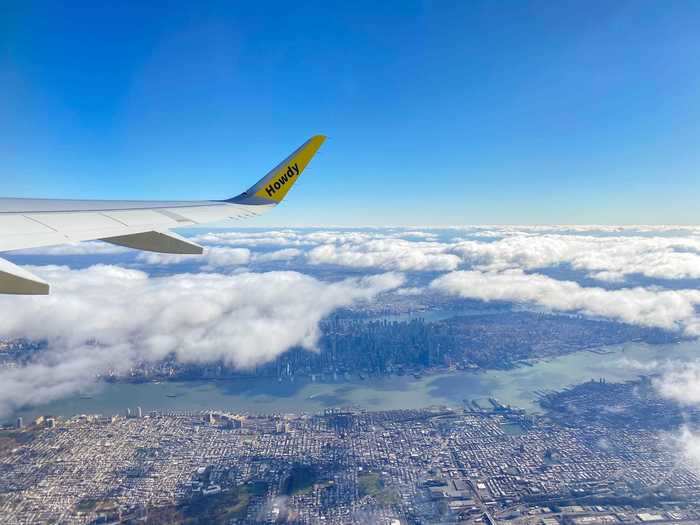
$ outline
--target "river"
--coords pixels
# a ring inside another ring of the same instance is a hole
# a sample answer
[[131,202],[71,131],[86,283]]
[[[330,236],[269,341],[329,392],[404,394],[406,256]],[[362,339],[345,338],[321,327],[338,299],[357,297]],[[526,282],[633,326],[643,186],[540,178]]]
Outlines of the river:
[[354,406],[374,410],[418,408],[434,405],[462,406],[464,400],[475,400],[483,405],[486,398],[493,397],[506,404],[532,411],[538,410],[535,391],[555,390],[594,378],[604,378],[609,381],[622,381],[636,378],[645,371],[640,366],[668,360],[688,361],[700,358],[700,341],[687,341],[675,344],[653,345],[634,343],[604,347],[591,351],[581,351],[509,370],[469,371],[437,374],[416,378],[409,376],[374,377],[363,380],[358,377],[333,381],[312,381],[306,377],[280,382],[273,378],[248,377],[213,381],[185,381],[135,384],[127,383],[104,384],[88,396],[73,396],[43,405],[19,410],[13,417],[20,415],[28,420],[43,413],[67,417],[78,414],[118,414],[140,406],[145,414],[151,410],[180,411],[223,410],[242,413],[290,413],[317,412],[330,407]]

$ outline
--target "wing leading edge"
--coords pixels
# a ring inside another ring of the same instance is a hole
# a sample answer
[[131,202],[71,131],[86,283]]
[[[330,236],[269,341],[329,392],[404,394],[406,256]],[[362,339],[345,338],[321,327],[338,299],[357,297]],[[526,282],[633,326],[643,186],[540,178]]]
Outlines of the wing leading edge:
[[[235,197],[220,201],[106,201],[86,200],[21,199],[12,198],[0,199],[0,252],[93,240],[99,240],[136,249],[166,253],[189,254],[201,254],[203,248],[167,230],[229,219],[243,219],[260,215],[272,209],[282,201],[325,140],[324,136],[318,135],[309,139],[247,191]],[[0,259],[0,293],[13,294],[48,294],[48,286],[43,280],[5,260]]]

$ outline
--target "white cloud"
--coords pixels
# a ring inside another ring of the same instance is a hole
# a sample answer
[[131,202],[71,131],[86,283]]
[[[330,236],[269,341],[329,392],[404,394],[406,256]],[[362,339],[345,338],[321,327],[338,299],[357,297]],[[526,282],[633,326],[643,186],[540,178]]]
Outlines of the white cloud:
[[493,242],[466,240],[454,244],[452,250],[461,255],[468,264],[483,270],[499,270],[509,268],[518,268],[530,270],[551,267],[566,263],[575,269],[588,272],[592,277],[607,281],[620,281],[628,274],[640,274],[647,277],[667,279],[700,278],[700,240],[688,237],[594,236],[586,235],[534,234],[520,232]]
[[97,374],[103,374],[113,369],[120,373],[139,362],[159,360],[172,353],[182,362],[209,362],[222,360],[237,367],[250,367],[270,360],[297,344],[313,350],[319,335],[317,322],[337,308],[372,299],[381,293],[402,286],[403,276],[391,273],[365,278],[326,283],[295,272],[248,273],[230,276],[210,273],[188,274],[151,278],[143,271],[100,265],[81,270],[71,270],[65,267],[33,267],[32,271],[53,283],[52,295],[45,297],[0,297],[0,333],[7,338],[46,339],[50,349],[43,354],[41,362],[0,372],[0,414],[26,403],[40,403],[74,392]]
[[700,226],[674,225],[457,225],[444,228],[451,230],[462,232],[472,235],[479,235],[495,237],[502,237],[513,235],[533,234],[537,235],[546,234],[627,234],[636,235],[640,233],[656,235],[671,233],[680,233],[686,235],[694,235],[700,233]]
[[680,450],[681,454],[682,462],[696,472],[700,473],[700,433],[697,432],[684,425],[680,429],[678,433],[674,438],[675,446]]
[[438,235],[434,232],[426,231],[411,230],[407,231],[397,232],[397,236],[403,238],[414,238],[426,240],[433,241],[437,240]]
[[693,405],[700,404],[700,361],[694,361],[683,363],[675,362],[667,365],[663,374],[654,380],[654,385],[658,392],[664,397],[674,400],[683,405]]
[[[700,402],[700,360],[686,362],[672,361],[662,363],[658,368],[661,374],[652,380],[655,388],[661,396],[674,401],[685,407],[697,407]],[[700,435],[697,428],[694,429],[684,424],[674,435],[672,445],[679,450],[683,464],[690,467],[696,472],[700,473]]]
[[700,279],[700,238],[694,235],[698,229],[689,227],[547,226],[503,226],[498,227],[464,227],[451,230],[471,238],[454,239],[448,234],[439,242],[438,230],[371,229],[363,230],[293,230],[214,232],[197,236],[196,241],[217,245],[258,247],[263,246],[293,247],[308,250],[308,261],[313,264],[329,264],[357,268],[395,269],[402,271],[451,271],[461,265],[481,270],[523,269],[534,270],[567,264],[601,281],[621,283],[631,273],[659,279]]
[[251,251],[245,248],[235,248],[216,246],[205,248],[204,255],[188,255],[166,254],[151,252],[142,252],[138,254],[137,260],[152,265],[167,265],[180,264],[186,262],[197,262],[207,269],[221,268],[245,265],[249,263],[251,259]]
[[[635,370],[644,375],[652,374],[652,384],[658,394],[662,397],[673,401],[684,407],[696,407],[700,402],[700,360],[688,361],[669,359],[645,361],[640,361],[631,356],[625,356],[617,360],[617,365]],[[668,447],[677,451],[679,466],[690,469],[700,474],[700,434],[697,429],[685,424],[678,428],[662,434]]]
[[428,242],[413,242],[402,239],[378,239],[364,242],[345,243],[340,245],[330,244],[325,244],[312,249],[307,255],[308,263],[313,264],[327,264],[357,268],[376,268],[388,270],[409,271],[448,271],[456,269],[460,265],[461,259],[457,256],[446,252],[447,248],[444,244]]
[[220,269],[246,265],[252,262],[268,262],[289,261],[304,254],[301,250],[294,248],[287,248],[270,252],[258,253],[253,253],[247,248],[234,248],[226,246],[208,246],[202,255],[186,255],[166,254],[147,252],[139,253],[136,258],[141,262],[152,265],[174,265],[188,262],[199,263],[200,267],[206,270]]
[[[622,283],[629,274],[637,274],[656,279],[700,279],[700,231],[697,227],[599,226],[467,226],[441,230],[428,228],[420,229],[384,228],[356,230],[261,230],[211,231],[194,236],[192,240],[218,248],[208,265],[213,268],[242,264],[232,251],[225,257],[223,248],[238,249],[278,248],[278,261],[302,256],[299,252],[282,252],[283,248],[308,252],[308,261],[314,264],[330,264],[355,268],[395,269],[402,271],[451,271],[460,266],[480,270],[522,269],[527,270],[543,269],[566,264],[600,281]],[[129,250],[99,242],[88,242],[80,244],[36,249],[19,253],[62,255],[123,253]],[[187,261],[189,257],[153,254],[138,255],[141,261],[157,264],[170,264]],[[251,260],[269,261],[272,255],[252,253]]]
[[254,259],[257,262],[263,262],[286,261],[294,259],[304,254],[301,250],[294,248],[288,248],[271,252],[255,254]]
[[252,248],[260,246],[276,246],[280,247],[289,246],[299,246],[317,243],[306,239],[305,234],[292,230],[269,230],[265,231],[217,231],[204,233],[191,238],[195,242],[214,245],[236,246],[240,246]]
[[636,287],[612,291],[595,287],[588,288],[571,281],[561,281],[539,274],[528,274],[520,270],[507,270],[502,272],[458,271],[441,276],[431,283],[431,288],[446,293],[474,299],[532,303],[557,311],[581,312],[588,315],[605,317],[629,323],[674,330],[679,329],[690,335],[697,335],[700,326],[694,307],[700,303],[700,290],[656,290]]

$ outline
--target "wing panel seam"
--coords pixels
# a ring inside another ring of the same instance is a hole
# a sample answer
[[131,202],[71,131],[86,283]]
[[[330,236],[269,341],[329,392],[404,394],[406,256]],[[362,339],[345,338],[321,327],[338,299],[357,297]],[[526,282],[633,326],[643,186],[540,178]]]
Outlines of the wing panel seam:
[[46,224],[39,220],[29,215],[26,215],[22,214],[22,216],[49,229],[52,231],[63,235],[63,232],[60,231],[47,224]]

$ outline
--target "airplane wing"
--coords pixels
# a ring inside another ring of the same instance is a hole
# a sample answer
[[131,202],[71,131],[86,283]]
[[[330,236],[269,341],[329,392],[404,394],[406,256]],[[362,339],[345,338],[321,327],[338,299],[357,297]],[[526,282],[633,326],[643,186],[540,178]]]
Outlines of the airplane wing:
[[[189,254],[201,254],[204,248],[168,230],[229,219],[243,219],[263,214],[281,202],[325,140],[325,136],[317,135],[308,140],[249,189],[237,196],[226,200],[215,201],[121,201],[0,198],[0,252],[93,240],[100,240],[125,247],[164,253]],[[49,294],[49,285],[40,278],[4,259],[0,259],[0,294]]]

